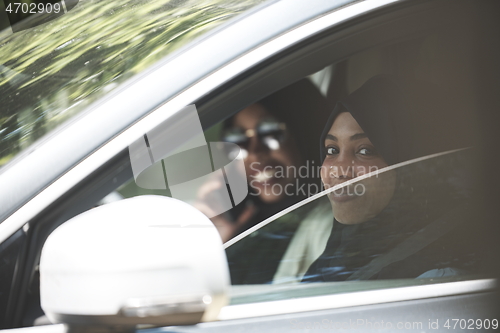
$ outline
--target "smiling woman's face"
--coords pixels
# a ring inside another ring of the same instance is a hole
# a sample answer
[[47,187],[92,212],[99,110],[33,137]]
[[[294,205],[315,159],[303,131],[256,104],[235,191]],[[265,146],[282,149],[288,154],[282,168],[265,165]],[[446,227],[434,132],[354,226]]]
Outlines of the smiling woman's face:
[[[337,117],[332,125],[324,142],[326,155],[321,172],[322,181],[326,189],[360,176],[364,174],[378,170],[388,166],[384,160],[377,152],[374,146],[356,121],[349,112],[342,112]],[[355,224],[362,223],[378,215],[388,204],[392,198],[396,185],[396,171],[390,170],[370,177],[330,193],[329,197],[336,220],[344,224]]]
[[[287,195],[284,189],[290,184],[294,184],[293,172],[281,172],[278,170],[289,170],[290,167],[297,169],[300,164],[301,157],[294,139],[287,130],[284,130],[282,141],[275,139],[272,133],[264,137],[257,135],[252,136],[245,147],[246,155],[244,161],[249,185],[259,196],[261,200],[267,203],[274,203],[280,201]],[[256,103],[251,105],[234,116],[233,123],[233,127],[239,129],[243,132],[256,132],[258,127],[263,121],[268,120],[272,122],[278,122],[266,108],[260,104]],[[274,142],[265,141],[269,139]]]

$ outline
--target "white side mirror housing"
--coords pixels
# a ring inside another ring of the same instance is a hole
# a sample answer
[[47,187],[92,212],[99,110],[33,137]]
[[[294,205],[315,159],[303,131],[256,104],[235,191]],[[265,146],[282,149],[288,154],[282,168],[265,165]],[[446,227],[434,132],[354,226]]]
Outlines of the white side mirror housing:
[[56,229],[48,238],[43,248],[40,261],[41,307],[52,322],[76,325],[128,327],[140,324],[163,325],[195,324],[201,321],[214,320],[223,306],[227,303],[227,293],[230,283],[227,261],[220,237],[212,222],[204,215],[190,205],[172,198],[157,196],[142,196],[116,202],[92,209],[73,218]]

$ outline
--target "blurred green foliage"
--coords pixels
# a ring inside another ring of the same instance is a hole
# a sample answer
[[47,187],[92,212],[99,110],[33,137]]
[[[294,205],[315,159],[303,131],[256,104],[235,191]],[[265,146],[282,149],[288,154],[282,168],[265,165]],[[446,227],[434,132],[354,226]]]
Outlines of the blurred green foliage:
[[8,35],[9,31],[0,32],[0,166],[6,163],[18,153],[49,131],[81,111],[88,105],[134,75],[142,71],[181,46],[225,21],[263,1],[256,0],[81,0],[75,8],[57,19],[31,29]]

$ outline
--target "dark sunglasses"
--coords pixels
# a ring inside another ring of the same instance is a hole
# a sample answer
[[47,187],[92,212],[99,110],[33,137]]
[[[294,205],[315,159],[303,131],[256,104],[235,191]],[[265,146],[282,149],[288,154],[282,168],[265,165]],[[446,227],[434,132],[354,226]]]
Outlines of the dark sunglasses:
[[238,127],[229,128],[224,132],[223,141],[236,144],[242,148],[248,150],[250,139],[256,135],[259,140],[270,149],[273,150],[279,149],[286,138],[286,124],[275,120],[262,120],[256,127],[255,129],[250,129],[244,130]]

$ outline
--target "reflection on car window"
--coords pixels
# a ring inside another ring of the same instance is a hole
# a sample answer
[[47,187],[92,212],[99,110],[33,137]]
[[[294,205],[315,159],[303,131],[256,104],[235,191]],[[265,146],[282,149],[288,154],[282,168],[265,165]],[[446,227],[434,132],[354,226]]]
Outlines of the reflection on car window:
[[0,33],[0,166],[4,165],[33,142],[82,110],[88,105],[134,75],[144,70],[177,48],[232,17],[263,1],[258,0],[238,1],[215,0],[201,3],[194,1],[137,1],[133,0],[103,1],[80,0],[77,6],[60,18],[30,29],[12,34],[7,29]]

